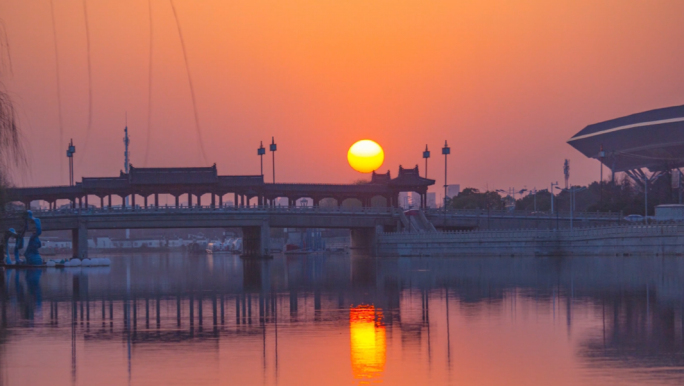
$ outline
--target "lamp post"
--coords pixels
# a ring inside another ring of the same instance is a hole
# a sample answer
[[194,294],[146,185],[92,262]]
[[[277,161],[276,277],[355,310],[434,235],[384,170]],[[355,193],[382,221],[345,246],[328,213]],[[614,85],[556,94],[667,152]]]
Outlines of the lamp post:
[[449,148],[447,142],[445,139],[445,144],[443,148],[442,149],[442,153],[445,157],[445,169],[444,200],[444,210],[446,213],[447,197],[447,186],[448,188],[447,181],[447,157],[450,153],[450,146]]
[[269,149],[272,153],[273,171],[273,183],[275,183],[275,153],[277,149],[277,146],[274,141],[274,137],[272,137],[272,142],[269,147]]
[[605,156],[605,151],[603,150],[603,146],[601,143],[598,156],[600,163],[600,182],[599,180],[600,186],[600,204],[604,203],[603,202],[603,164]]
[[681,204],[682,204],[682,174],[681,170],[677,169],[678,177],[678,203]]
[[558,187],[558,182],[553,183],[553,181],[550,185],[551,187],[550,191],[549,191],[551,195],[551,214],[555,213],[554,212],[554,200],[555,196],[553,191],[554,187],[554,186]]
[[503,206],[502,210],[505,211],[506,209],[506,200],[505,200],[508,193],[506,190],[500,189],[498,189],[494,190],[498,193],[502,193],[504,195],[501,199],[502,204],[503,202]]
[[76,150],[74,145],[73,144],[73,139],[71,139],[67,150],[67,156],[69,159],[69,182],[70,186],[74,186],[74,179],[73,154],[74,154]]
[[[573,230],[574,215],[575,205],[575,193],[581,191],[588,189],[585,187],[570,187],[572,188],[561,189],[561,191],[568,191],[570,194],[571,198],[570,225],[570,229]],[[557,187],[555,188],[559,189],[561,188]]]
[[428,158],[430,158],[430,152],[428,149],[427,143],[426,146],[424,153],[423,151],[423,157],[425,160],[425,177],[427,180],[428,174]]
[[644,203],[645,207],[644,220],[644,224],[648,224],[648,184],[649,180],[647,176],[644,173],[644,190],[645,196]]
[[263,157],[265,153],[265,149],[263,146],[263,141],[260,141],[260,147],[257,149],[257,153],[260,158],[260,167],[261,175],[263,178]]

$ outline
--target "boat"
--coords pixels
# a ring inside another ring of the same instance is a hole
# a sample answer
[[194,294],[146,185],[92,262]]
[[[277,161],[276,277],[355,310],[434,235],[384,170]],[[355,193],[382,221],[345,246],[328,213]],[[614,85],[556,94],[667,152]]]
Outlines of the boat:
[[2,267],[6,269],[34,269],[55,268],[62,268],[64,267],[63,263],[62,265],[58,265],[52,266],[50,267],[45,264],[40,265],[18,264],[14,264],[10,265],[3,265]]
[[239,254],[242,249],[242,238],[229,238],[222,241],[224,242],[218,241],[208,243],[206,250],[206,253],[211,254]]
[[308,249],[304,248],[302,248],[299,246],[295,244],[286,244],[285,247],[285,251],[282,253],[289,255],[303,255],[312,253],[312,251]]
[[84,267],[103,267],[110,266],[111,262],[109,258],[89,258],[83,259],[73,258],[69,260],[49,260],[40,265],[18,264],[1,265],[7,269],[29,269],[52,268]]

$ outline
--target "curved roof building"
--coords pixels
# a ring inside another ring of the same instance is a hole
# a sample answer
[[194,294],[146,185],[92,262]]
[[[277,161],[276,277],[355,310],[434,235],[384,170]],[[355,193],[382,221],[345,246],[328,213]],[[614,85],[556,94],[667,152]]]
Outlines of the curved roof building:
[[662,171],[684,166],[684,105],[657,109],[643,112],[589,125],[568,140],[568,143],[588,157],[601,160],[600,150],[604,151],[602,162],[615,172],[627,171],[646,167],[652,171]]

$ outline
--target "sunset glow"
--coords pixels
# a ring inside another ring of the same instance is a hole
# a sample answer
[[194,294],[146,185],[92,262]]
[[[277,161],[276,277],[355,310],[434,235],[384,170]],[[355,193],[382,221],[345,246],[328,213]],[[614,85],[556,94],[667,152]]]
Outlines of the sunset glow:
[[[151,14],[146,1],[88,1],[92,74],[92,128],[88,133],[88,56],[83,2],[54,2],[55,33],[52,24],[50,2],[0,1],[0,13],[11,49],[12,74],[2,81],[19,103],[16,107],[28,149],[30,177],[16,183],[22,186],[67,184],[68,170],[64,149],[72,137],[77,148],[75,176],[117,175],[123,164],[121,138],[127,115],[131,139],[131,162],[136,166],[160,167],[209,166],[216,162],[222,174],[259,174],[259,161],[253,154],[260,141],[276,137],[279,143],[278,177],[285,181],[340,183],[359,177],[343,158],[329,155],[345,152],[354,141],[370,136],[389,150],[383,165],[392,171],[420,163],[425,143],[436,148],[448,140],[453,148],[455,166],[448,169],[448,181],[482,189],[543,186],[562,177],[563,159],[572,158],[573,184],[596,180],[599,168],[565,142],[587,124],[682,102],[684,52],[675,36],[682,36],[684,1],[642,2],[552,2],[537,0],[501,4],[495,1],[374,2],[250,1],[175,1],[197,104],[197,129],[186,65],[173,11],[168,2],[152,2]],[[202,158],[198,131],[204,140],[207,161]],[[432,177],[443,176],[443,168],[435,163]],[[300,174],[300,165],[307,163],[307,174]],[[63,121],[60,143],[60,113]]]
[[374,306],[361,305],[350,309],[351,358],[353,374],[356,379],[362,379],[367,380],[379,377],[384,370],[386,358],[386,345],[385,328],[380,321],[382,314],[380,310],[376,310]]

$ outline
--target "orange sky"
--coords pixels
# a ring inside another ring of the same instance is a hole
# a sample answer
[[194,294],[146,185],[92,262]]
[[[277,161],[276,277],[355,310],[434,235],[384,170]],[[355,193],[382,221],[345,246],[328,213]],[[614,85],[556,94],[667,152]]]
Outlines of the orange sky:
[[[390,169],[395,176],[399,165],[423,167],[421,153],[427,142],[433,154],[428,172],[442,186],[444,169],[439,149],[446,138],[452,147],[448,182],[481,188],[546,187],[550,181],[562,180],[563,158],[571,159],[571,182],[582,183],[598,178],[598,163],[586,159],[564,142],[587,124],[644,110],[684,103],[684,50],[680,49],[684,30],[684,1],[501,1],[469,0],[432,1],[304,0],[275,1],[175,0],[186,44],[208,164],[216,162],[221,174],[259,174],[257,146],[275,136],[278,146],[276,172],[277,181],[347,183],[364,176],[348,167],[346,155],[351,143],[367,137],[383,145],[386,157],[382,170]],[[122,129],[127,111],[133,166],[144,166],[147,132],[149,21],[147,0],[88,0],[92,70],[92,129],[85,145],[88,116],[88,71],[83,5],[82,0],[55,0],[64,136],[59,144],[55,56],[49,0],[2,0],[0,14],[8,36],[13,73],[4,73],[3,81],[16,102],[29,158],[28,175],[15,181],[20,185],[67,184],[66,144],[73,136],[76,146],[76,177],[114,175],[123,167]],[[152,0],[153,39],[152,122],[147,166],[202,166],[182,50],[169,0]],[[271,176],[269,153],[264,173]]]

